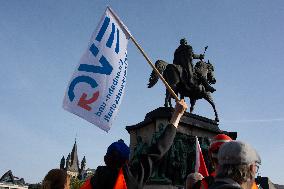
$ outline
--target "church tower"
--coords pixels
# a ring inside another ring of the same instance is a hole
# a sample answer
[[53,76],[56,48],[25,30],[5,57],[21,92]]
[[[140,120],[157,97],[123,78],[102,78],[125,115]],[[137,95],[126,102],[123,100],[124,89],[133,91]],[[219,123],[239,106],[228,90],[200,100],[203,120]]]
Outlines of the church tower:
[[67,174],[71,175],[73,177],[77,177],[79,174],[79,166],[77,150],[77,146],[76,139],[72,149],[71,156],[71,165],[67,168],[66,172],[67,170]]
[[[69,153],[65,161],[64,155],[62,158],[60,162],[60,169],[62,169],[66,170],[67,174],[71,176],[72,177],[76,177],[76,178],[80,176],[81,175],[83,171],[85,171],[86,160],[85,155],[81,163],[81,169],[79,166],[79,161],[77,151],[77,143],[75,138],[75,142],[72,149],[71,154]],[[65,164],[66,163],[66,166]]]

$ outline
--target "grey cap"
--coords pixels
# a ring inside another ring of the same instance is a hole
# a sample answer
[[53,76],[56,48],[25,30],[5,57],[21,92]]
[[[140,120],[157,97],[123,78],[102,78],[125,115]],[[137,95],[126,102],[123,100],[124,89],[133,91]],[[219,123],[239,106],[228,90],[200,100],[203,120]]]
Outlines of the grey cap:
[[224,143],[221,147],[218,153],[218,163],[221,165],[230,164],[228,165],[233,165],[250,164],[254,162],[261,163],[261,160],[259,155],[254,148],[250,145],[241,141],[229,141],[231,142]]

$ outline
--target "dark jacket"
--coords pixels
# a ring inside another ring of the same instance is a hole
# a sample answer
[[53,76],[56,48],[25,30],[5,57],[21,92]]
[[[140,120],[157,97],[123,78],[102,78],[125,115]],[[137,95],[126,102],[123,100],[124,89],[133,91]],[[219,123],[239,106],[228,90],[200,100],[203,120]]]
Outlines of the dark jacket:
[[201,180],[197,182],[200,183],[200,189],[208,189],[214,182],[214,176],[210,175],[205,177]]
[[[135,161],[135,163],[131,162],[123,165],[123,172],[126,183],[128,189],[142,189],[145,182],[151,175],[154,164],[161,159],[171,146],[173,142],[174,138],[176,134],[176,129],[174,125],[169,124],[165,129],[162,135],[159,137],[158,142],[150,147],[146,155],[141,155],[140,161]],[[118,174],[118,170],[111,169],[105,166],[99,166],[96,171],[94,176],[92,177],[90,181],[93,189],[113,189]]]
[[240,185],[238,183],[233,180],[229,178],[225,178],[221,179],[219,178],[215,178],[215,182],[208,188],[211,189],[242,189]]

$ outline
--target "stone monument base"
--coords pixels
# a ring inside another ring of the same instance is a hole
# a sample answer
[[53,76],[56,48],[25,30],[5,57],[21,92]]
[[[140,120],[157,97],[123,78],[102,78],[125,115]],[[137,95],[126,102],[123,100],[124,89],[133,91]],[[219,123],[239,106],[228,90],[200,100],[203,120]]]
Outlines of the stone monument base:
[[[152,176],[148,180],[144,188],[147,189],[174,189],[183,188],[185,180],[188,174],[194,172],[195,160],[195,147],[196,135],[199,141],[209,174],[213,169],[209,160],[208,149],[211,138],[217,134],[222,133],[229,135],[231,138],[236,139],[238,133],[234,132],[229,132],[220,130],[216,121],[203,117],[185,112],[180,121],[174,141],[171,147],[160,162],[154,167]],[[141,154],[145,153],[150,145],[156,142],[156,140],[160,135],[169,122],[174,110],[173,108],[160,107],[146,114],[145,119],[136,125],[128,126],[126,128],[130,135],[130,157],[132,160]]]

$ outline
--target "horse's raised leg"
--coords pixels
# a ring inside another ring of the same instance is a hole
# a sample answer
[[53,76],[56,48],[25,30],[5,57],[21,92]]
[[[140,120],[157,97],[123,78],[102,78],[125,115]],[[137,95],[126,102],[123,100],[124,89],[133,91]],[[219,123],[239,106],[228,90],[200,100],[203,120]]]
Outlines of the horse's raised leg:
[[[177,86],[180,80],[179,81],[178,73],[177,73],[172,69],[173,67],[168,68],[170,69],[166,68],[166,70],[165,70],[163,75],[166,80],[171,88],[175,93],[177,96],[178,94]],[[166,89],[166,94],[165,107],[169,107],[168,106],[169,103],[170,107],[172,107],[171,98],[173,98],[173,97],[169,91],[167,90]]]
[[171,107],[172,107],[171,98],[172,100],[171,95],[168,96],[170,96],[168,100],[168,102],[170,106]]
[[194,106],[196,102],[196,99],[192,99],[191,97],[190,102],[191,106],[190,109],[190,113],[192,113],[194,109]]
[[164,106],[167,107],[168,107],[168,103],[170,99],[170,95],[168,91],[169,90],[166,90],[166,94]]
[[210,94],[211,93],[206,93],[205,97],[204,98],[206,101],[210,103],[214,111],[215,115],[215,121],[218,122],[219,122],[218,113],[217,113],[215,105],[213,100]]
[[164,106],[166,107],[170,107],[168,106],[172,107],[171,98],[172,98],[171,95],[168,91],[169,90],[166,90],[166,94]]

